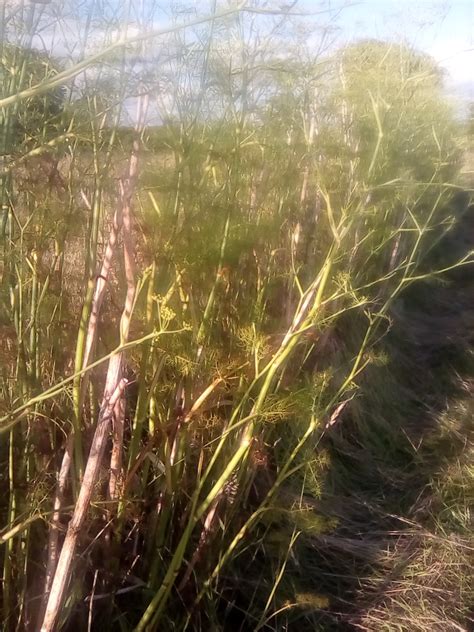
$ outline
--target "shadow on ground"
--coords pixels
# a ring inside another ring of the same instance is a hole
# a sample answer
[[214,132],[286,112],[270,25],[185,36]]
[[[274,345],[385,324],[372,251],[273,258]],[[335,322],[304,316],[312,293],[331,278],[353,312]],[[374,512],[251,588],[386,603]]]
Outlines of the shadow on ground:
[[[311,589],[327,596],[330,607],[312,618],[315,630],[407,630],[471,630],[474,626],[468,606],[472,601],[471,579],[474,544],[469,532],[469,507],[464,503],[474,493],[472,472],[469,468],[474,409],[474,269],[470,264],[437,277],[417,282],[404,292],[392,313],[392,327],[384,343],[386,365],[371,368],[366,372],[360,395],[324,442],[331,455],[331,463],[322,497],[322,511],[338,521],[336,530],[314,540],[302,556],[300,574],[316,578]],[[446,267],[474,248],[474,208],[470,207],[459,225],[432,250],[425,269]]]
[[[474,596],[470,590],[474,546],[469,525],[469,496],[474,503],[474,472],[469,468],[474,409],[474,266],[469,265],[417,282],[405,291],[392,310],[390,331],[381,344],[385,363],[367,367],[359,392],[319,447],[331,455],[316,513],[334,527],[318,535],[300,537],[286,563],[284,577],[275,592],[294,593],[288,600],[281,598],[280,614],[273,614],[266,623],[251,624],[250,610],[271,591],[281,558],[271,571],[272,558],[263,537],[259,552],[243,557],[240,568],[240,584],[232,582],[229,630],[318,631],[417,632],[474,630],[470,608]],[[448,267],[474,248],[474,206],[466,210],[468,197],[463,196],[464,216],[457,226],[432,249],[421,272]],[[264,587],[266,574],[270,583]]]

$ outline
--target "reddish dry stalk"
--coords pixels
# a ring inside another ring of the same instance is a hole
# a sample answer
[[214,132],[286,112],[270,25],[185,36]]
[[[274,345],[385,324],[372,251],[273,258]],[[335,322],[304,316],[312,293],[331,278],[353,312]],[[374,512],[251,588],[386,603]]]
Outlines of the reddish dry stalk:
[[[98,477],[104,454],[110,424],[114,416],[114,410],[122,398],[127,381],[122,377],[122,353],[120,352],[110,358],[107,374],[104,395],[97,425],[74,513],[69,525],[54,576],[41,629],[41,632],[52,632],[60,610],[71,572],[73,558],[79,534],[87,513]],[[127,292],[120,324],[121,343],[125,343],[128,338],[132,310],[135,297],[134,254],[131,230],[131,200],[138,169],[138,140],[134,144],[126,182],[121,184],[121,194],[122,202],[117,221],[123,218],[123,237],[124,257],[127,285]],[[112,231],[104,262],[108,274],[117,234]],[[89,321],[88,338],[90,345],[88,355],[91,351],[97,326],[97,311],[94,322]],[[123,434],[120,439],[115,441],[112,454],[116,466],[121,457]],[[105,288],[105,280],[99,278],[94,298],[101,302],[104,290],[98,292],[97,288]],[[146,111],[142,110],[139,119],[142,122]]]
[[[98,317],[105,293],[107,283],[110,272],[116,245],[122,222],[122,209],[120,205],[115,212],[107,246],[100,272],[97,277],[96,284],[86,338],[84,356],[82,366],[84,369],[89,363],[97,333]],[[58,548],[59,526],[64,493],[71,464],[71,455],[73,436],[71,433],[63,458],[58,479],[56,493],[53,506],[53,514],[49,532],[48,545],[48,553],[43,607],[40,613],[41,618],[47,603],[46,599],[50,589],[58,557]],[[82,410],[82,404],[86,390],[89,375],[87,372],[82,383],[79,409]]]
[[[98,322],[99,314],[105,293],[107,283],[111,269],[113,258],[118,237],[122,224],[122,209],[120,205],[115,212],[109,238],[100,271],[97,276],[90,317],[87,332],[82,367],[85,368],[89,363],[97,333]],[[87,378],[89,374],[85,373],[82,391],[84,393]]]
[[222,492],[213,501],[208,511],[200,536],[199,542],[185,573],[178,587],[178,591],[182,591],[188,582],[195,567],[202,557],[206,547],[210,542],[210,537],[215,530],[217,525],[219,515],[217,512],[218,506],[222,498]]
[[117,402],[114,409],[113,422],[112,448],[110,466],[109,493],[110,500],[116,500],[120,497],[121,489],[120,481],[121,477],[122,461],[122,451],[124,427],[125,407],[125,398],[121,397]]
[[110,359],[106,382],[105,393],[96,429],[74,513],[69,525],[54,576],[41,629],[41,632],[52,632],[62,604],[64,594],[69,582],[73,558],[79,534],[82,528],[92,497],[98,477],[114,408],[118,400],[122,395],[127,382],[121,377],[122,367],[122,354],[118,353]]
[[[122,206],[123,242],[124,266],[127,285],[127,290],[124,308],[121,318],[120,327],[121,342],[125,342],[128,338],[131,316],[136,292],[135,273],[134,250],[131,221],[131,198],[134,181],[136,177],[138,166],[138,141],[135,141],[130,161],[128,181],[121,183]],[[122,397],[117,403],[114,419],[114,430],[112,440],[112,448],[110,466],[109,493],[111,499],[116,500],[118,489],[117,484],[121,474],[125,405],[125,401]]]
[[43,599],[38,618],[39,625],[43,618],[47,602],[47,596],[50,590],[58,558],[59,550],[58,542],[59,538],[61,512],[63,500],[71,463],[71,458],[73,447],[73,434],[71,433],[68,438],[59,473],[57,479],[57,486],[53,506],[53,512],[49,531],[48,544],[48,553],[45,582]]

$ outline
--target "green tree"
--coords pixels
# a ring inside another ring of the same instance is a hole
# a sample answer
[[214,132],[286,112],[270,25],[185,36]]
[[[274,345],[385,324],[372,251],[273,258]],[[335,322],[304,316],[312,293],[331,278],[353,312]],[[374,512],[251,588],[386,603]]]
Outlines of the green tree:
[[[46,140],[53,134],[58,132],[58,126],[64,106],[65,96],[65,88],[60,86],[43,95],[33,96],[0,111],[1,151],[2,155],[14,153],[20,145],[33,146]],[[58,64],[47,55],[35,50],[27,50],[11,44],[3,44],[0,61],[0,92],[1,98],[5,97],[55,76],[59,71]]]
[[[391,44],[374,40],[370,40],[347,46],[337,57],[339,80],[332,96],[334,103],[339,103],[341,127],[345,134],[349,134],[366,180],[371,183],[380,183],[398,176],[426,182],[433,178],[437,181],[449,181],[458,165],[460,154],[456,139],[458,131],[454,116],[443,94],[444,73],[432,58],[403,44]],[[343,120],[343,104],[347,109],[347,117]]]

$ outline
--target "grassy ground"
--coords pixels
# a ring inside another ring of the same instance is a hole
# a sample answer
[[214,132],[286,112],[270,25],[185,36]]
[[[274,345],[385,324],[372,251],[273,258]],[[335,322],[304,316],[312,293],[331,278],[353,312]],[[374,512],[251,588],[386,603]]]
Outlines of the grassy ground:
[[[298,499],[312,508],[313,533],[306,531],[297,539],[285,567],[285,575],[276,592],[281,612],[260,628],[267,630],[346,630],[387,631],[470,630],[474,624],[472,570],[474,547],[471,515],[474,498],[473,446],[472,442],[474,402],[474,283],[470,267],[437,278],[415,282],[399,299],[391,313],[391,329],[381,346],[383,362],[367,371],[357,397],[350,402],[336,425],[326,434],[322,445],[327,455],[324,483],[318,494]],[[258,599],[262,583],[273,581],[281,559],[277,554],[280,530],[295,529],[298,525],[290,520],[290,524],[274,523],[259,547],[252,547],[235,576],[223,582],[222,595],[240,593],[241,621],[236,625],[234,607],[223,629],[255,629],[248,615],[249,604],[256,610],[265,607]],[[437,266],[473,244],[472,217],[434,251],[425,267]],[[343,324],[339,333],[341,353],[350,353],[352,330]],[[279,499],[287,504],[291,491]],[[320,520],[320,534],[314,517]]]

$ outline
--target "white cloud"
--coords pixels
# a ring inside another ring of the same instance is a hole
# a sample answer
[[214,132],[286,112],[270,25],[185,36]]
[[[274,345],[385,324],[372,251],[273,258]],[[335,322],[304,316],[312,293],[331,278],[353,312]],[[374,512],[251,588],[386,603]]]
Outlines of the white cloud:
[[474,48],[463,47],[455,40],[443,40],[432,47],[428,51],[436,60],[440,65],[448,71],[452,83],[474,83]]

